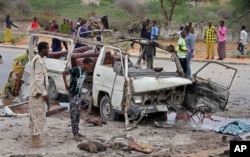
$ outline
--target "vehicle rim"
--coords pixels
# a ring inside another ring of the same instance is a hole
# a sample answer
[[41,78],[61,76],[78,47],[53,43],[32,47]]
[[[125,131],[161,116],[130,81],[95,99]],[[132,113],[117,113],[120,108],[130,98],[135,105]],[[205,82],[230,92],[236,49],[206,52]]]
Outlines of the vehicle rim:
[[112,111],[111,106],[112,105],[108,102],[106,102],[103,106],[103,115],[108,118],[111,118]]
[[55,82],[51,79],[50,79],[49,83],[50,81],[49,86],[49,93],[50,97],[54,97],[59,93],[57,91]]

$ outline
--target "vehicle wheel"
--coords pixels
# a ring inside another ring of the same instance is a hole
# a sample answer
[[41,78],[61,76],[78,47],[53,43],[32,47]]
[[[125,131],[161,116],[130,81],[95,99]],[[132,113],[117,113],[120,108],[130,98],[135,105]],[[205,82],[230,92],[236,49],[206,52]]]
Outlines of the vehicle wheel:
[[53,79],[51,78],[48,79],[49,83],[48,92],[49,98],[50,98],[54,100],[58,99],[60,95],[58,92],[56,85]]
[[112,121],[117,119],[118,118],[118,114],[116,113],[115,112],[113,109],[110,98],[108,97],[110,96],[105,95],[107,96],[103,96],[101,100],[100,107],[100,111],[101,117],[105,119],[105,120]]

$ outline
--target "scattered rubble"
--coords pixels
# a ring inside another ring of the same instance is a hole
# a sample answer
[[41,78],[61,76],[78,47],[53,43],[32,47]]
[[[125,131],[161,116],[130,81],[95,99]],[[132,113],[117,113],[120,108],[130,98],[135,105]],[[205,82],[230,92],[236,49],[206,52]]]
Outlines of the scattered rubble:
[[78,148],[82,150],[89,151],[91,153],[98,153],[100,151],[105,151],[107,148],[107,146],[97,141],[84,141],[77,145]]
[[85,123],[84,126],[93,126],[91,125],[96,126],[102,126],[103,124],[107,124],[107,122],[101,118],[84,118]]

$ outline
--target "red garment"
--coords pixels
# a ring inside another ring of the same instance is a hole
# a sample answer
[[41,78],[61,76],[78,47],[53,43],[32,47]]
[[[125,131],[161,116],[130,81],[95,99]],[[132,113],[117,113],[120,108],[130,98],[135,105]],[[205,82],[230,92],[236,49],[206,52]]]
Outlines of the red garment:
[[31,27],[32,28],[38,28],[39,26],[38,22],[32,22]]
[[50,29],[50,31],[55,31],[55,29],[54,24],[51,24]]

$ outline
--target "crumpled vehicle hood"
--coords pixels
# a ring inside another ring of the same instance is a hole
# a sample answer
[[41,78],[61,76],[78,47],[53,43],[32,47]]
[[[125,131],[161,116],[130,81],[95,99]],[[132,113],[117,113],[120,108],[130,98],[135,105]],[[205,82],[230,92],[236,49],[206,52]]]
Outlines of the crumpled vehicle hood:
[[166,89],[170,89],[176,87],[192,84],[192,83],[189,79],[178,77],[159,78],[153,77],[141,77],[139,78],[131,78],[132,85],[132,89],[134,93],[138,93],[154,91],[159,90]]

